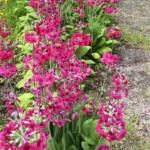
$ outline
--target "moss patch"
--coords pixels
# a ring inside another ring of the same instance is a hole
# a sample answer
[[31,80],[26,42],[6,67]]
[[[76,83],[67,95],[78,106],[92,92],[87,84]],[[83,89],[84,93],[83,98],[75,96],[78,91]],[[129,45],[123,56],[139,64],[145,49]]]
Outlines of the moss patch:
[[125,42],[127,42],[133,45],[138,47],[139,48],[145,49],[146,50],[150,50],[150,38],[144,35],[143,34],[143,33],[139,31],[135,31],[130,28],[126,26],[121,25],[123,26],[121,26],[122,34],[122,40]]

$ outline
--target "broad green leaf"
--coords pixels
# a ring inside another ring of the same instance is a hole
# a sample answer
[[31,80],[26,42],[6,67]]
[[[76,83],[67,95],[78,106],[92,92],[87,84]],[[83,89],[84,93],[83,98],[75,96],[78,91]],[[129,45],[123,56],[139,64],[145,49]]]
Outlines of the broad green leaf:
[[19,105],[25,109],[26,109],[33,100],[34,96],[32,93],[23,93],[25,94],[21,94],[18,98],[20,100]]
[[29,15],[27,15],[25,16],[19,17],[19,19],[20,21],[24,21],[29,20]]
[[32,52],[33,48],[33,45],[29,43],[24,44],[26,45],[20,45],[17,47],[21,48],[24,54],[30,54],[28,53]]
[[83,142],[81,143],[83,150],[90,150],[90,148],[87,142]]
[[25,7],[28,12],[31,13],[35,13],[34,9],[32,8],[33,7],[27,6]]
[[73,145],[69,147],[69,150],[78,150],[78,148],[74,145]]
[[111,52],[113,50],[109,47],[103,47],[97,51],[101,56],[104,52],[108,51]]
[[[29,52],[33,49],[33,45],[28,43],[27,44],[26,43],[24,47],[23,45],[23,48],[26,52],[26,48],[28,53]],[[32,28],[33,27],[26,25],[22,31],[22,35],[24,33],[32,30]],[[25,52],[25,54],[26,54],[26,53]]]
[[57,147],[62,147],[60,143],[59,145],[54,138],[52,138],[48,140],[48,145],[47,150],[58,150],[59,148]]
[[74,27],[70,25],[66,25],[65,28],[70,29],[68,28],[73,29],[74,29]]
[[89,131],[91,130],[89,130],[91,125],[93,121],[93,119],[89,119],[85,121],[84,121],[83,125],[82,129],[83,127],[83,133],[86,137],[87,136],[89,135]]
[[106,38],[102,37],[99,42],[98,40],[95,45],[94,45],[96,49],[101,47],[105,45],[106,45]]
[[120,43],[119,41],[115,40],[108,40],[106,43],[106,45],[116,45]]
[[93,58],[98,59],[100,58],[100,55],[97,53],[92,53]]
[[87,54],[91,48],[91,46],[83,46],[85,47],[80,47],[76,50],[76,54],[78,58],[80,58]]
[[96,126],[97,120],[90,119],[86,120],[83,124],[83,129],[82,127],[83,134],[84,135],[82,135],[85,141],[91,145],[95,145],[98,144],[99,138],[100,138],[96,131],[95,127],[96,129]]
[[95,64],[96,63],[92,60],[84,60],[85,63],[91,65]]
[[31,78],[33,74],[32,75],[32,70],[28,70],[24,75],[22,80],[19,81],[16,85],[16,86],[18,89],[22,88],[27,81]]
[[104,138],[100,137],[98,144],[107,144],[107,142]]
[[84,137],[84,139],[86,142],[87,143],[91,145],[95,145],[95,142],[92,138],[88,137]]
[[84,90],[86,86],[85,84],[81,84],[80,87],[81,90]]
[[94,75],[97,73],[92,69],[91,70],[91,74]]
[[23,63],[20,63],[16,65],[18,69],[19,69],[23,68]]
[[100,40],[104,35],[106,29],[104,27],[101,32],[96,38],[94,41],[95,44],[97,41],[101,41]]

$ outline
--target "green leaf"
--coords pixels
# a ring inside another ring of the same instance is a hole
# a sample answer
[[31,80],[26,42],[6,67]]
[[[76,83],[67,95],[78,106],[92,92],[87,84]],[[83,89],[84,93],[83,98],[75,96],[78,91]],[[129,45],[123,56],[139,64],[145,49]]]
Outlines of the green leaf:
[[86,120],[83,124],[82,130],[83,134],[84,135],[82,135],[84,139],[87,143],[91,145],[95,145],[98,144],[99,138],[100,138],[96,131],[95,127],[96,127],[97,120],[91,119]]
[[83,150],[90,150],[90,148],[87,142],[83,142],[81,143]]
[[23,93],[25,94],[21,94],[18,98],[20,100],[19,105],[25,109],[26,109],[33,100],[34,96],[32,93]]
[[83,90],[85,89],[86,85],[84,84],[80,84],[80,89]]
[[73,145],[69,147],[69,150],[78,150],[78,148],[74,145]]
[[89,131],[91,125],[93,121],[93,119],[89,119],[85,121],[84,120],[83,127],[83,132],[85,136],[88,136],[90,134]]
[[23,68],[23,63],[20,63],[16,65],[18,69],[19,69]]
[[84,137],[84,139],[87,143],[91,145],[95,145],[95,142],[92,138],[88,137]]
[[104,27],[101,32],[96,38],[94,41],[95,44],[96,42],[100,41],[100,40],[104,35],[106,29]]
[[22,80],[19,81],[16,85],[16,86],[18,89],[22,88],[27,81],[31,78],[33,74],[32,75],[32,70],[28,70],[24,75]]
[[77,48],[76,53],[77,57],[80,58],[87,54],[88,52],[91,48],[91,46],[83,46],[85,47],[81,47]]
[[29,15],[24,16],[20,17],[19,18],[19,19],[21,22],[29,20]]
[[96,49],[101,47],[105,45],[106,45],[106,38],[102,37],[99,42],[98,40],[95,45],[95,47]]
[[82,60],[87,64],[92,65],[96,63],[92,60]]
[[120,43],[119,41],[115,40],[108,40],[106,43],[106,45],[116,45]]
[[99,144],[107,144],[107,142],[104,138],[100,137],[100,139],[98,143]]
[[66,25],[65,28],[70,29],[74,29],[74,27],[70,25]]
[[113,50],[109,47],[103,47],[97,51],[101,56],[104,52],[108,51],[111,52]]
[[92,69],[91,70],[91,74],[94,75],[97,73]]
[[25,7],[28,12],[31,13],[35,13],[34,9],[32,8],[33,7],[27,6]]
[[[19,48],[21,48],[24,54],[30,54],[28,53],[32,52],[33,48],[33,45],[29,43],[24,44],[26,45],[18,45]],[[26,29],[24,30],[30,30],[28,29],[30,28]]]
[[93,58],[98,59],[100,58],[100,55],[97,53],[92,53]]

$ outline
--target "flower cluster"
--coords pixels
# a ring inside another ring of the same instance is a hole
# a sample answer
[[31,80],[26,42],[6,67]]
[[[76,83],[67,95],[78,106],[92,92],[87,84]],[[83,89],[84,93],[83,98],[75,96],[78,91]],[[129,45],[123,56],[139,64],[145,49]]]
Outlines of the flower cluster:
[[9,27],[8,29],[7,25],[5,21],[2,21],[0,29],[0,38],[1,36],[2,40],[0,40],[0,76],[5,77],[3,78],[8,78],[13,76],[16,72],[17,70],[16,65],[11,62],[11,60],[12,60],[14,56],[14,52],[11,48],[11,42],[6,40],[6,39],[10,34]]
[[103,11],[107,13],[108,14],[112,14],[118,12],[117,6],[116,6],[119,2],[119,0],[77,0],[77,1],[80,5],[77,9],[77,11],[80,17],[83,18],[86,16],[84,9],[85,6],[83,5],[87,4],[89,6],[97,6],[102,7]]
[[102,5],[103,10],[107,13],[109,14],[116,13],[118,11],[116,5],[119,1],[120,0],[100,0],[100,2]]
[[37,148],[40,150],[42,150],[46,148],[47,144],[46,145],[46,140],[48,135],[46,131],[43,131],[43,123],[37,123],[30,119],[22,120],[21,123],[19,119],[19,121],[10,121],[3,130],[4,131],[0,132],[0,147],[4,149],[2,150],[9,150],[7,149],[16,150],[36,150]]
[[116,4],[120,1],[118,0],[87,0],[87,3],[91,6],[96,6],[101,5],[103,9],[106,13],[111,14],[117,12]]
[[99,146],[98,147],[96,150],[110,150],[109,146],[108,146],[104,144],[103,144]]
[[0,66],[0,75],[5,78],[11,77],[15,74],[17,70],[16,65],[12,63],[7,63],[9,64],[4,64]]
[[[51,12],[49,7],[49,11],[45,17],[45,19],[40,21],[37,24],[36,29],[34,34],[26,34],[26,41],[32,43],[33,39],[37,38],[38,39],[34,45],[34,50],[33,54],[24,58],[25,65],[27,69],[32,69],[33,75],[31,79],[25,84],[26,88],[36,95],[34,106],[39,107],[39,114],[47,119],[47,123],[50,121],[60,127],[64,125],[66,121],[70,121],[68,117],[74,106],[80,99],[83,93],[79,87],[80,83],[86,79],[86,77],[90,75],[90,69],[87,64],[78,59],[73,52],[76,50],[76,46],[80,46],[89,45],[91,41],[90,35],[81,32],[77,32],[72,35],[71,39],[66,41],[62,41],[60,35],[61,27],[61,21],[60,17],[59,12],[53,13],[53,17],[49,17]],[[55,3],[55,8],[57,8],[57,4],[56,1],[53,5],[53,7]],[[33,83],[37,86],[32,87]],[[42,4],[40,9],[43,10]]]
[[30,6],[38,11],[38,13],[43,13],[41,14],[45,13],[44,14],[48,13],[51,14],[49,13],[54,14],[52,13],[56,14],[58,9],[57,4],[61,2],[62,1],[64,0],[46,0],[48,1],[42,0],[30,0]]
[[[17,98],[16,102],[7,100],[7,107],[14,121],[10,121],[8,124],[0,134],[0,148],[7,149],[17,149],[21,150],[30,149],[34,150],[35,149],[43,150],[47,145],[47,132],[43,129],[48,128],[48,123],[51,122],[59,127],[63,127],[65,123],[70,121],[78,116],[77,112],[73,112],[73,108],[77,105],[85,93],[80,89],[80,84],[89,76],[91,72],[90,68],[87,64],[76,57],[75,52],[77,46],[83,46],[91,44],[91,38],[89,34],[85,34],[84,32],[78,31],[71,36],[71,38],[65,41],[61,40],[61,20],[60,13],[58,5],[61,2],[57,0],[47,0],[47,2],[40,0],[31,0],[30,2],[31,6],[37,10],[42,19],[35,25],[35,30],[31,32],[25,33],[25,38],[26,42],[33,44],[33,53],[26,56],[23,59],[25,70],[32,70],[32,77],[25,83],[24,88],[34,95],[34,99],[30,106],[32,106],[27,110],[18,106],[19,101]],[[13,65],[7,68],[11,68],[11,73],[15,72]],[[17,108],[12,106],[17,104]],[[12,57],[10,55],[4,57]],[[11,99],[8,93],[8,97]]]
[[0,22],[0,36],[3,38],[7,38],[10,34],[10,30],[5,19],[1,19]]
[[125,98],[123,97],[128,97],[128,87],[127,86],[128,82],[127,78],[124,73],[120,74],[119,73],[115,73],[112,78],[112,80],[114,87],[111,93],[112,98],[120,100],[119,99]]
[[[35,96],[27,109],[19,105],[20,101],[18,97],[12,92],[6,92],[4,95],[5,103],[9,113],[10,117],[9,121],[5,128],[0,133],[0,148],[7,150],[36,150],[34,149],[43,150],[47,148],[47,139],[50,134],[47,130],[50,122],[59,127],[64,126],[66,122],[73,120],[79,116],[79,113],[74,111],[75,107],[80,104],[82,112],[89,116],[96,110],[95,102],[88,101],[86,96],[80,86],[83,81],[91,74],[91,69],[85,62],[80,60],[75,54],[77,47],[79,47],[90,45],[92,41],[92,37],[81,29],[76,31],[68,38],[66,40],[62,39],[62,21],[61,12],[58,5],[64,0],[30,0],[30,6],[36,10],[40,19],[35,26],[33,31],[24,34],[25,41],[33,45],[33,52],[23,57],[23,62],[25,71],[29,71],[33,74],[24,85],[25,90]],[[121,140],[126,133],[125,124],[123,120],[123,106],[112,101],[111,101],[106,105],[101,105],[98,111],[98,115],[99,119],[96,128],[97,132],[108,141],[117,140]],[[17,71],[15,64],[11,63],[14,56],[14,51],[10,48],[9,43],[6,45],[2,39],[0,49],[0,75],[4,77],[12,77]],[[102,8],[108,13],[114,12],[115,4],[119,1],[115,0],[77,0],[79,6],[76,10],[81,19],[85,17],[85,4],[92,6],[102,5]],[[112,79],[114,86],[114,88],[111,93],[111,100],[120,99],[124,96],[127,96],[127,81],[126,76],[115,73]],[[119,57],[116,55],[107,52],[102,55],[101,61],[109,67],[114,69],[116,67]],[[117,31],[110,30],[108,36],[110,38],[119,38]],[[0,27],[0,36],[5,39],[10,33],[2,31]],[[97,150],[109,150],[109,147],[105,145],[101,145]],[[87,23],[83,23],[82,26],[87,26]],[[77,26],[81,26],[78,22]]]
[[71,41],[71,45],[78,46],[82,46],[89,45],[91,42],[91,36],[87,34],[85,34],[81,32],[77,32],[72,36]]
[[123,106],[121,105],[117,105],[111,102],[108,102],[110,103],[104,105],[100,105],[98,113],[99,119],[96,126],[96,129],[99,135],[103,137],[107,140],[111,142],[111,141],[116,140],[120,140],[125,136],[126,132],[126,128],[125,123],[123,119]]
[[117,27],[108,27],[106,32],[106,36],[110,39],[120,39],[121,35],[121,32],[119,28]]
[[[127,78],[124,73],[120,73],[117,68],[117,64],[119,60],[119,56],[115,54],[111,54],[110,52],[105,52],[100,59],[101,62],[105,64],[110,68],[108,69],[113,69],[114,73],[112,77],[113,88],[111,91],[110,96],[110,100],[105,104],[101,104],[99,107],[98,113],[97,114],[99,118],[99,119],[96,125],[96,130],[98,134],[110,142],[115,140],[119,140],[120,141],[126,134],[126,125],[124,119],[124,104],[121,100],[126,97],[128,96],[128,88],[127,86],[128,82]],[[109,149],[109,146],[108,148],[105,144],[104,149]],[[99,149],[103,149],[103,145],[102,147],[99,147]],[[114,36],[111,37],[114,38]]]
[[110,52],[104,52],[103,56],[100,58],[100,61],[110,67],[113,68],[116,66],[119,60],[119,56],[115,54],[111,54]]
[[76,10],[80,17],[80,18],[84,18],[86,15],[84,10],[84,6],[82,5],[79,6],[79,8],[78,6]]

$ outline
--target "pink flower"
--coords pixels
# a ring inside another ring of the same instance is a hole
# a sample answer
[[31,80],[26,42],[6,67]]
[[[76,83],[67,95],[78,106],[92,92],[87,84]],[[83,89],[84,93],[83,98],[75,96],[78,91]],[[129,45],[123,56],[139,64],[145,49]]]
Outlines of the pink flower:
[[95,106],[93,102],[89,102],[84,106],[82,108],[82,112],[86,114],[86,115],[90,115],[94,112],[95,108]]
[[35,33],[25,33],[25,38],[26,42],[32,43],[32,44],[37,42],[38,40],[37,35],[36,37]]
[[[10,32],[7,26],[7,30],[9,31],[4,31],[3,27],[0,27],[0,36],[3,38],[5,38],[9,36],[10,34]],[[0,23],[1,26],[5,26],[5,29],[7,25],[6,22],[2,25]]]
[[96,150],[110,150],[109,146],[108,146],[104,144],[103,144],[99,146],[98,147]]
[[0,74],[1,76],[6,78],[11,77],[16,73],[17,69],[16,65],[14,64],[8,63],[10,64],[2,65],[0,68]]
[[79,117],[79,113],[75,112],[72,114],[72,119],[74,120]]
[[100,4],[100,0],[87,0],[88,4],[91,6],[96,6]]
[[71,45],[75,45],[74,46],[76,45],[81,46],[85,46],[90,44],[91,42],[91,36],[88,34],[86,34],[82,32],[77,32],[74,34],[73,35],[71,38]]
[[121,32],[119,28],[117,27],[109,27],[108,29],[107,27],[106,35],[108,38],[113,39],[120,39],[121,37]]
[[32,64],[32,55],[26,55],[28,56],[24,56],[23,59],[24,68],[27,70],[31,68]]
[[125,123],[123,119],[123,107],[122,105],[118,105],[111,103],[106,104],[108,105],[100,105],[98,113],[99,119],[96,125],[96,130],[98,134],[104,138],[109,141],[120,140],[126,135],[126,128]]
[[[8,108],[10,116],[14,116],[15,121],[10,121],[0,134],[0,148],[7,150],[11,149],[12,150],[36,150],[34,149],[42,150],[46,149],[48,136],[48,123],[50,122],[57,127],[61,127],[79,116],[78,112],[72,113],[76,106],[81,103],[82,111],[88,115],[91,115],[96,109],[94,102],[89,101],[81,89],[80,85],[90,75],[91,71],[90,67],[85,63],[76,57],[75,53],[76,47],[89,45],[92,40],[90,34],[87,34],[82,31],[78,31],[72,35],[70,39],[62,40],[61,32],[64,21],[61,17],[61,11],[59,8],[59,4],[65,0],[30,0],[30,5],[36,10],[41,19],[36,25],[34,31],[25,34],[25,40],[30,43],[34,44],[33,49],[33,53],[24,57],[23,62],[26,70],[31,69],[32,71],[32,77],[25,83],[24,88],[33,94],[34,94],[34,98],[30,104],[30,108],[26,110],[24,108],[18,107],[18,97],[11,93],[5,97],[6,101],[5,106]],[[123,138],[126,132],[122,109],[120,105],[109,104],[107,107],[103,106],[99,108],[98,115],[99,119],[96,128],[99,135],[110,141],[115,140],[119,140]],[[5,60],[0,67],[0,75],[4,77],[12,77],[15,73],[17,69],[15,65],[9,62],[13,57],[12,51],[8,50],[9,45],[5,47],[5,43],[2,42],[0,57],[3,62]],[[87,3],[91,6],[96,6],[100,4],[107,8],[107,13],[110,13],[115,10],[115,0],[87,0]],[[115,67],[119,58],[117,56],[107,52],[102,56],[101,61],[110,67]],[[126,80],[125,76],[121,76],[121,79],[116,76],[114,79],[114,85],[119,91],[126,86]],[[81,18],[85,17],[84,9],[86,4],[86,0],[77,0],[79,6],[76,10]],[[88,24],[81,21],[82,22],[77,23],[77,28],[85,28]],[[101,145],[98,150],[108,150],[108,146]],[[113,97],[118,98],[117,91],[113,92]],[[6,34],[0,31],[0,35],[6,36]],[[115,33],[114,38],[119,36]],[[19,139],[15,137],[19,135]]]
[[112,14],[113,13],[115,9],[112,7],[108,6],[107,5],[104,9],[105,12],[109,14]]
[[78,3],[80,3],[84,2],[84,0],[77,0]]
[[8,60],[13,59],[14,53],[14,51],[12,50],[0,50],[0,60],[4,60],[2,61],[6,60],[4,61]]
[[111,93],[111,97],[115,99],[119,99],[118,100],[122,98],[123,97],[122,92],[122,91],[116,88],[112,90]]
[[84,10],[84,6],[83,5],[79,5],[81,6],[77,7],[77,13],[79,14],[80,18],[84,18],[86,16]]
[[[23,144],[22,143],[21,147],[18,148],[18,150],[38,150],[36,149],[40,147],[37,147],[33,144],[31,144],[27,142]],[[42,150],[41,148],[40,150]]]
[[111,2],[115,4],[118,3],[119,3],[120,0],[111,0]]
[[111,97],[115,99],[120,99],[124,97],[128,97],[128,87],[127,86],[128,82],[127,78],[123,72],[123,74],[119,73],[121,74],[117,73],[115,73],[112,78],[112,81],[114,85],[114,88],[111,92]]
[[118,73],[114,73],[113,78],[112,76],[112,81],[115,87],[121,87],[122,85],[120,78],[120,75]]
[[115,67],[119,60],[119,56],[115,54],[111,54],[110,52],[105,52],[101,58],[100,59],[101,62],[107,65],[112,68]]

